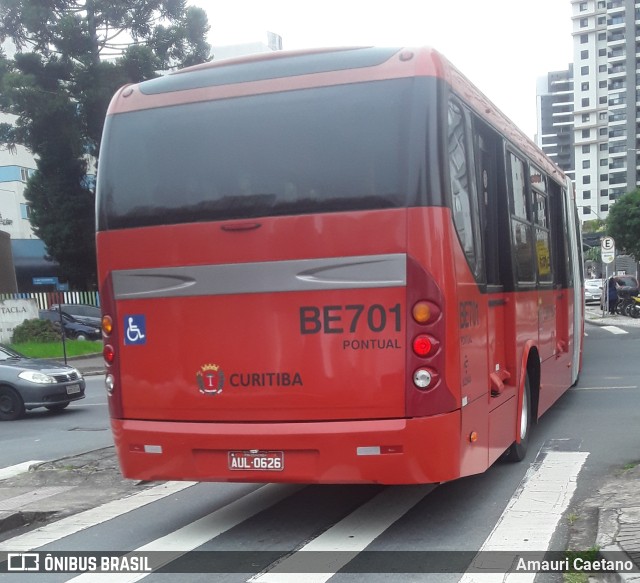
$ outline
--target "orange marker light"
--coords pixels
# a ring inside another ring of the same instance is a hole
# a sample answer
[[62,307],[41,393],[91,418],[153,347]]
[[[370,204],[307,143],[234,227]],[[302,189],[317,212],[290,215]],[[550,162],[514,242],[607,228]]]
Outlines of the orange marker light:
[[424,324],[428,322],[431,316],[431,309],[429,305],[426,301],[419,301],[413,306],[412,311],[412,315],[415,321],[420,324]]
[[472,431],[469,436],[469,440],[471,443],[475,443],[478,439],[478,435],[477,432],[473,431]]
[[102,329],[105,335],[109,336],[112,333],[113,329],[113,323],[112,318],[108,315],[104,315],[102,319]]

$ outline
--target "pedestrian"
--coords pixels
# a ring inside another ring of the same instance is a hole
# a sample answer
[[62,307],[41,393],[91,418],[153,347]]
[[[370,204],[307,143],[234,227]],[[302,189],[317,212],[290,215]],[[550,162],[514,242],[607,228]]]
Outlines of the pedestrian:
[[614,277],[610,277],[608,281],[607,292],[609,314],[615,314],[618,301],[617,283]]

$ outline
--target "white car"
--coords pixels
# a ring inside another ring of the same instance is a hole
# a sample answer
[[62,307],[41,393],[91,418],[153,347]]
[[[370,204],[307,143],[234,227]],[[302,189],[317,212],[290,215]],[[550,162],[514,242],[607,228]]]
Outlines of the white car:
[[603,288],[603,283],[601,279],[589,279],[585,280],[584,297],[586,303],[593,302],[599,302],[602,296]]

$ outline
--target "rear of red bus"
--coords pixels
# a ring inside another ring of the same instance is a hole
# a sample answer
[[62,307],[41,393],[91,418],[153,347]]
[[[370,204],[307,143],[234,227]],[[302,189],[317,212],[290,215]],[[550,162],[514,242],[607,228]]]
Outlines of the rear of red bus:
[[454,283],[459,276],[452,266],[464,261],[445,203],[440,168],[443,154],[438,124],[443,86],[438,55],[376,48],[275,56],[196,68],[121,90],[113,99],[106,123],[98,175],[97,234],[100,288],[107,325],[104,332],[110,414],[122,471],[127,478],[214,481],[353,483],[404,483],[439,482],[461,476],[462,426],[456,339],[458,322]]

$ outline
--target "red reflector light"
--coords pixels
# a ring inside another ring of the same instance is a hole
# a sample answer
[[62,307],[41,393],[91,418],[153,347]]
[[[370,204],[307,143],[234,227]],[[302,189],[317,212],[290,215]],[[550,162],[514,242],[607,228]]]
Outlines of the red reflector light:
[[115,353],[114,348],[110,345],[105,345],[103,349],[103,357],[106,363],[109,365],[113,364],[113,363],[115,359]]
[[429,336],[422,334],[424,335],[418,335],[413,341],[413,349],[416,355],[421,356],[427,356],[431,352],[433,344],[431,339]]

